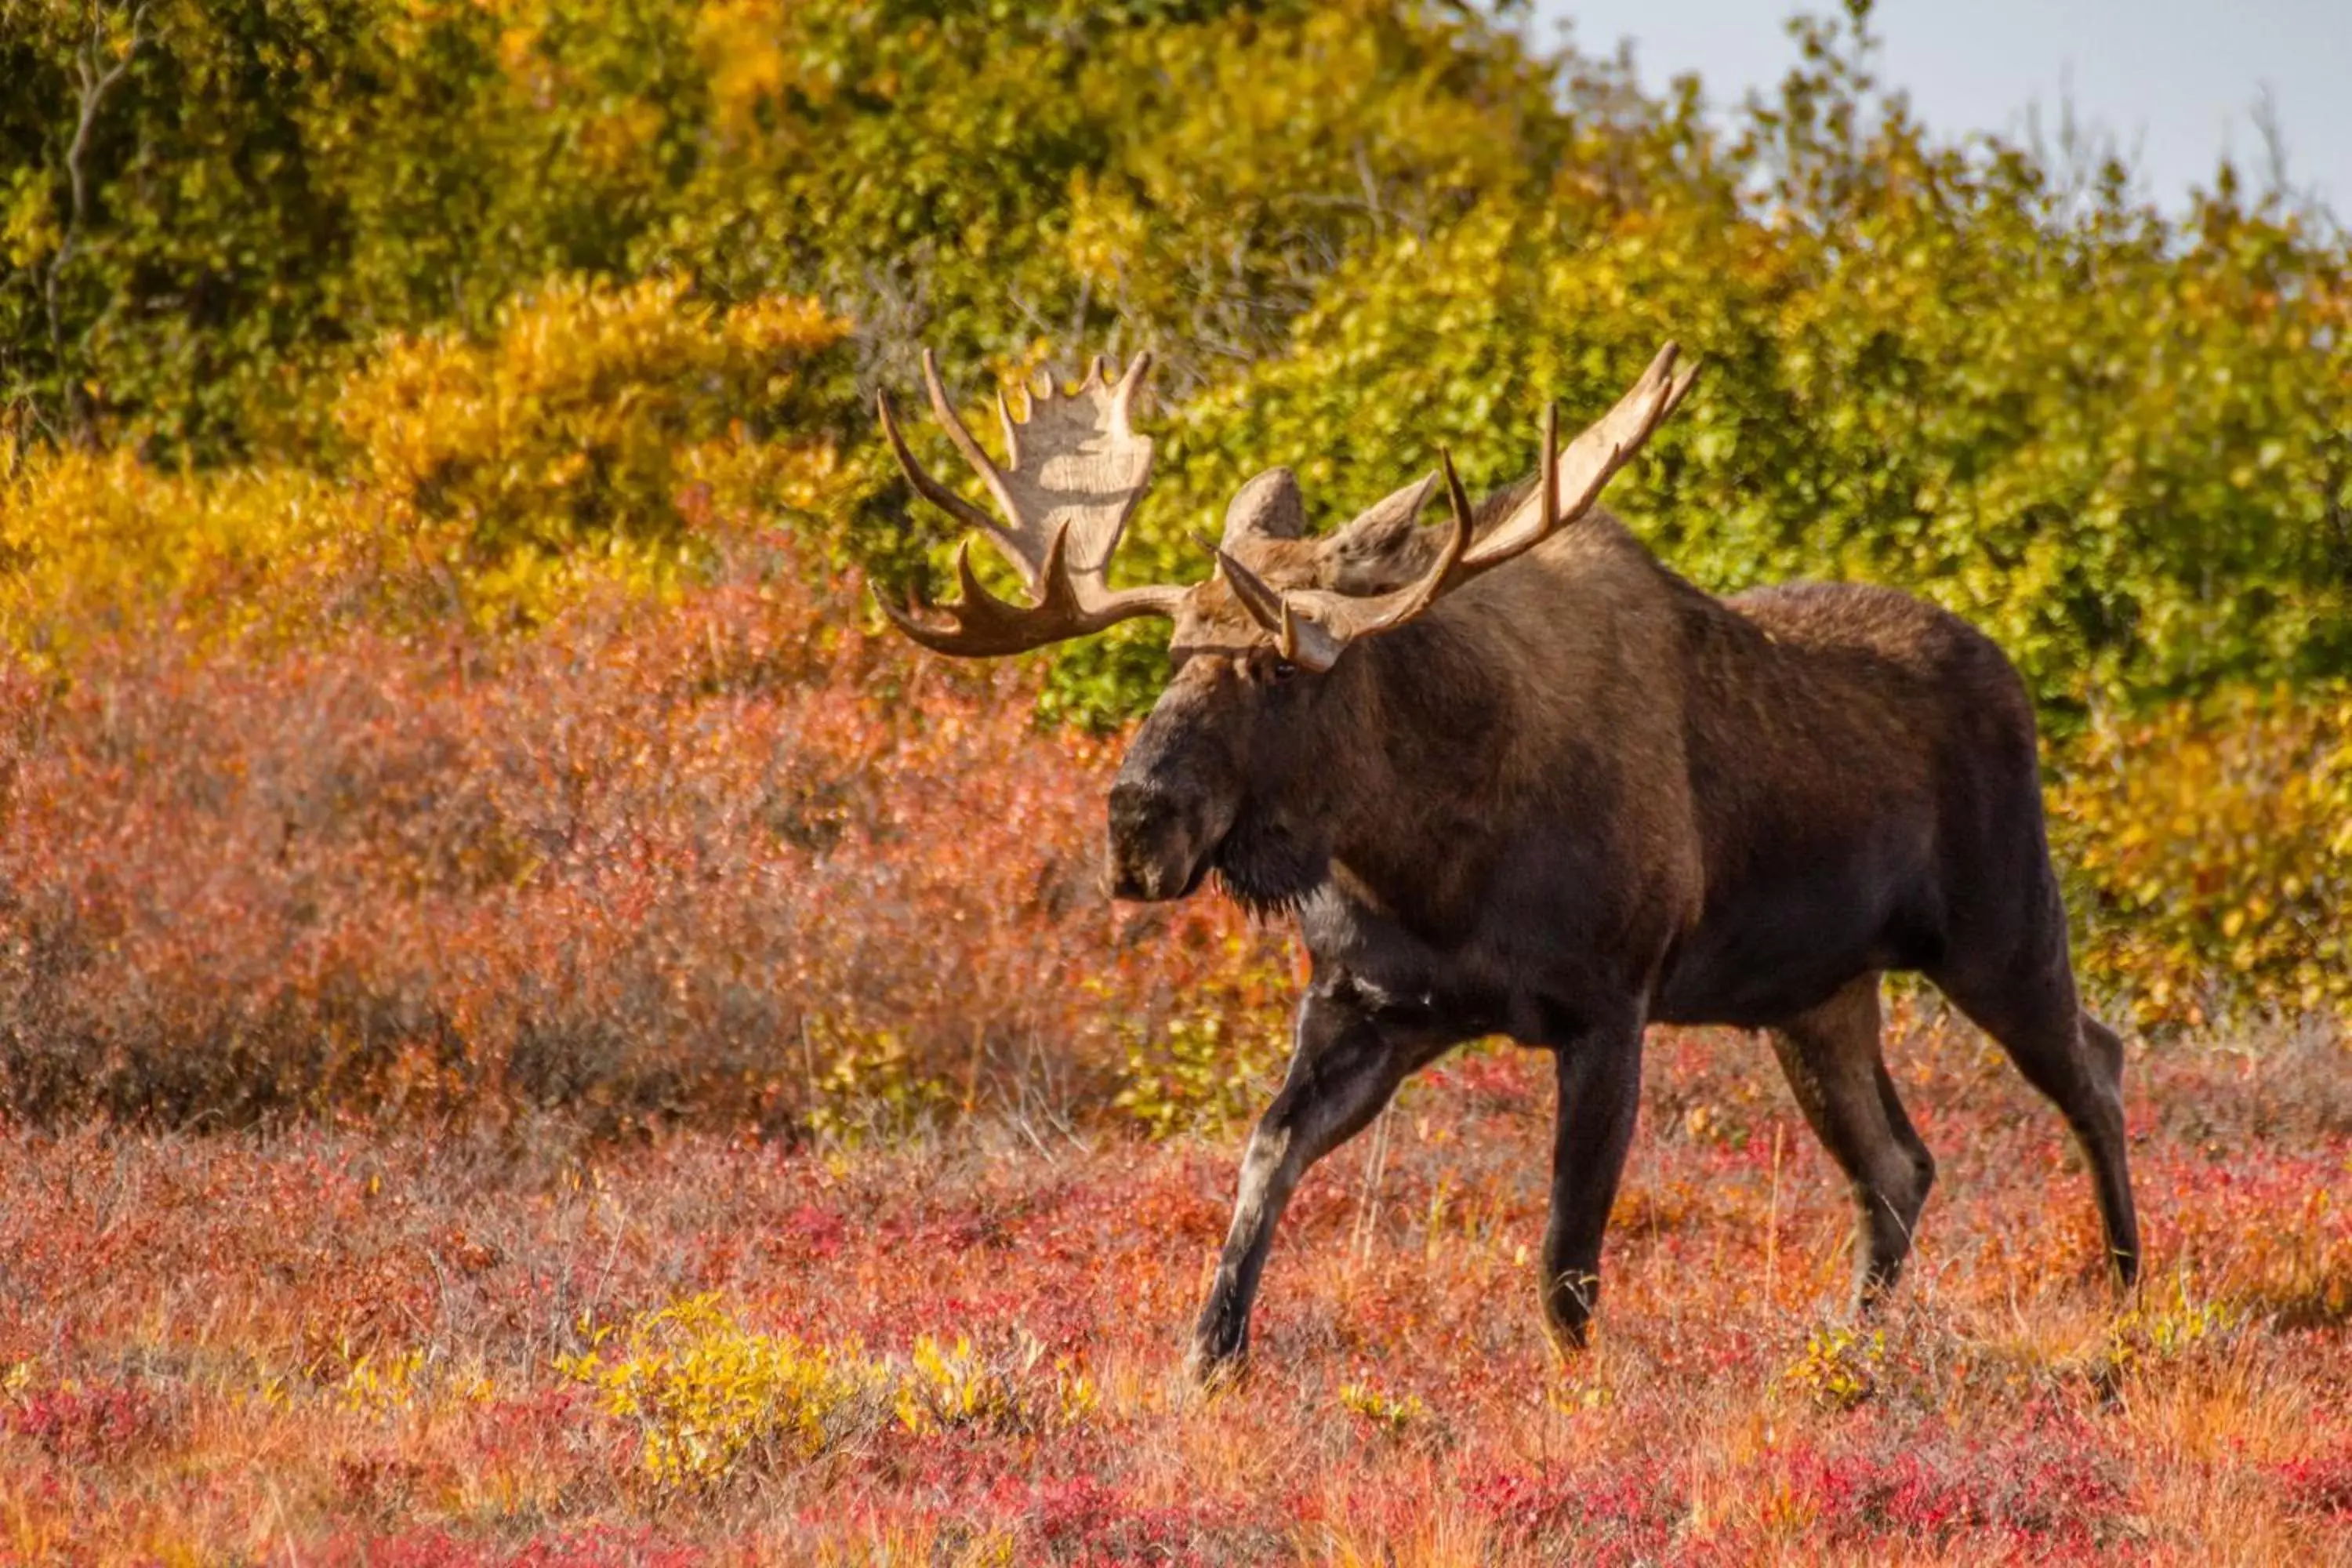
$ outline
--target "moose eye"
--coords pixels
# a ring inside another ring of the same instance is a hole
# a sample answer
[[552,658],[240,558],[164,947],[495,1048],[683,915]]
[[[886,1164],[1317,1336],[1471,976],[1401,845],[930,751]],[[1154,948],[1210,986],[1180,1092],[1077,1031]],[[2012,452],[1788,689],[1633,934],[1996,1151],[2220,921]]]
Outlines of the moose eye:
[[1299,667],[1288,660],[1276,657],[1266,667],[1268,678],[1274,683],[1286,682],[1299,673]]

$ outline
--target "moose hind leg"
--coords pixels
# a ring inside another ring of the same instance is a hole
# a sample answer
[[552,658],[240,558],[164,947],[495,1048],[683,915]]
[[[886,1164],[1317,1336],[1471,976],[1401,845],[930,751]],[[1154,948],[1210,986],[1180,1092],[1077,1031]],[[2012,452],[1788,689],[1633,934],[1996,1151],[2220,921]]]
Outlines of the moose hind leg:
[[2116,1034],[2080,1007],[2064,947],[2058,945],[2053,955],[1994,974],[1962,966],[1930,975],[1949,999],[2000,1045],[2029,1081],[2054,1104],[2067,1121],[2090,1166],[2114,1279],[2126,1291],[2137,1281],[2141,1251],[2129,1176],[2122,1088],[2123,1051]]
[[1643,1021],[1638,1007],[1608,1025],[1589,1029],[1555,1047],[1558,1093],[1550,1207],[1542,1249],[1541,1299],[1548,1331],[1556,1347],[1566,1353],[1583,1348],[1598,1299],[1602,1243],[1638,1115]]
[[1857,1310],[1868,1310],[1895,1285],[1911,1248],[1915,1228],[1935,1177],[1935,1162],[1904,1110],[1882,1057],[1879,974],[1874,972],[1857,978],[1824,1003],[1771,1031],[1774,1048],[1797,1101],[1815,1132],[1850,1182],[1857,1211],[1854,1298]]

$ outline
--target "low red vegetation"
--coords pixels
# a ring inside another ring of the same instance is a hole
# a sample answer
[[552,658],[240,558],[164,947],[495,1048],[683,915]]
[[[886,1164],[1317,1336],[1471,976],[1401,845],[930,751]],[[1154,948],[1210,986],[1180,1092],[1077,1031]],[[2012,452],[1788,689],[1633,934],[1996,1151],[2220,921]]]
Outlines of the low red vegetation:
[[771,546],[669,606],[614,598],[526,640],[403,641],[355,634],[323,648],[194,648],[149,635],[86,654],[68,691],[9,689],[0,902],[0,1101],[38,1117],[79,1110],[206,1122],[301,1107],[472,1116],[560,1105],[614,1127],[676,1119],[777,1129],[880,1114],[904,1121],[1052,1089],[1101,1102],[1123,1038],[1178,1006],[1214,1014],[1264,1001],[1247,979],[1280,950],[1211,901],[1121,928],[1098,886],[1099,797],[1112,753],[1102,744],[1034,726],[1034,681],[1021,669],[955,670],[861,634],[856,584],[814,595]]
[[102,1382],[95,1385],[71,1384],[35,1392],[6,1409],[5,1429],[12,1436],[29,1440],[51,1457],[78,1466],[125,1462],[140,1449],[162,1441],[165,1423],[152,1392],[142,1386]]

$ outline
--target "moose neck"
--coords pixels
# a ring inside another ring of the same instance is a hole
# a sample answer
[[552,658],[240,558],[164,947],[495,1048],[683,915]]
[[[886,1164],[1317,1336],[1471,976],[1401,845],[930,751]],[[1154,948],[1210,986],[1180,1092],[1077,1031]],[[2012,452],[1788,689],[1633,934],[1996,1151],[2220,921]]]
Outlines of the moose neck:
[[[1458,921],[1491,856],[1495,824],[1507,818],[1508,751],[1514,722],[1509,688],[1465,620],[1442,613],[1354,648],[1329,679],[1345,683],[1329,707],[1342,726],[1325,751],[1331,762],[1309,784],[1307,801],[1328,834],[1334,881],[1342,892],[1418,928],[1444,928]],[[1447,847],[1433,868],[1432,845]]]

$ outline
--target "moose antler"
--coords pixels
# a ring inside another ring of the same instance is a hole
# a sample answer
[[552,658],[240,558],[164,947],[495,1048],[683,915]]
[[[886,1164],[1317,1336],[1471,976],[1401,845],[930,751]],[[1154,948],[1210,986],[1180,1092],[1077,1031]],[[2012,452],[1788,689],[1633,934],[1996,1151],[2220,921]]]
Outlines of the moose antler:
[[1558,446],[1556,407],[1545,410],[1539,483],[1498,525],[1473,543],[1473,510],[1447,452],[1441,457],[1452,521],[1435,563],[1415,582],[1383,595],[1358,596],[1324,589],[1276,590],[1223,549],[1217,552],[1220,564],[1240,601],[1258,623],[1276,637],[1283,657],[1312,670],[1328,669],[1349,642],[1394,629],[1420,616],[1447,593],[1522,554],[1588,512],[1611,478],[1630,460],[1685,395],[1697,374],[1695,363],[1677,374],[1678,346],[1669,342],[1609,414],[1585,430],[1562,452]]
[[1068,395],[1057,394],[1050,381],[1031,390],[1026,418],[1016,420],[1000,390],[997,400],[1008,466],[999,467],[955,414],[928,348],[921,356],[925,381],[935,416],[996,501],[1003,519],[992,518],[934,478],[916,459],[900,433],[887,394],[877,394],[877,413],[898,464],[919,493],[989,538],[1021,576],[1037,601],[1025,608],[995,596],[983,587],[971,566],[969,539],[959,548],[956,567],[963,598],[956,605],[937,606],[952,623],[941,628],[917,620],[915,601],[904,610],[876,595],[886,615],[910,638],[940,653],[975,657],[1013,653],[1089,634],[1138,616],[1172,616],[1186,590],[1167,584],[1113,591],[1106,570],[1129,515],[1149,484],[1152,443],[1130,426],[1132,403],[1150,367],[1150,354],[1138,353],[1116,384],[1106,380],[1104,362],[1096,357],[1085,380]]

